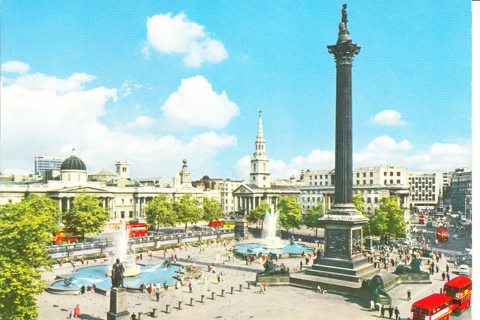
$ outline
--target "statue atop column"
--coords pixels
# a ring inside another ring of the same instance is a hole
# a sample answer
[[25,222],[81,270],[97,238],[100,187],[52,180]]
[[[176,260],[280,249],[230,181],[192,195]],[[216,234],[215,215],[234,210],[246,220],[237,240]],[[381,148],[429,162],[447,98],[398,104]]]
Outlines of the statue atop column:
[[341,22],[343,22],[345,26],[346,29],[347,27],[347,22],[348,22],[347,18],[347,14],[346,7],[347,9],[347,4],[343,4],[342,13],[342,17]]
[[123,274],[125,270],[122,263],[121,263],[119,258],[117,258],[115,263],[112,267],[111,279],[112,281],[112,287],[124,287],[123,282],[124,275]]

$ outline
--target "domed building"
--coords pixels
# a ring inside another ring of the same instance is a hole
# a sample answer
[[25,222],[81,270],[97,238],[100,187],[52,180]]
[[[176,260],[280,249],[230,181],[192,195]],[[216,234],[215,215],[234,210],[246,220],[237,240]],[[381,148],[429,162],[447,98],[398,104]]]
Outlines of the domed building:
[[61,180],[68,186],[77,185],[85,185],[87,182],[87,172],[85,163],[79,158],[76,155],[75,149],[72,149],[72,154],[69,158],[65,159],[61,165],[60,172],[61,176]]

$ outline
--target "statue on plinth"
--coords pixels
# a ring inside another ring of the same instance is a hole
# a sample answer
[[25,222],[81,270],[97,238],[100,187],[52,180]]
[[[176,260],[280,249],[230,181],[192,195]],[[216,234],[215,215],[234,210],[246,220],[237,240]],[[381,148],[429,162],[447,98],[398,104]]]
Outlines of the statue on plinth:
[[383,280],[379,275],[375,275],[372,279],[367,279],[362,281],[362,289],[370,293],[375,297],[375,301],[378,301],[378,299],[381,296],[388,298],[390,298],[389,294],[385,291],[384,286]]
[[427,274],[429,273],[422,270],[421,269],[421,262],[418,258],[414,258],[410,264],[410,265],[399,264],[395,270],[395,274],[399,275],[414,274]]
[[119,258],[117,258],[115,263],[112,267],[111,279],[112,281],[112,288],[117,287],[115,288],[124,287],[123,282],[124,275],[123,274],[125,270],[122,263],[121,263]]
[[289,274],[289,269],[285,265],[279,266],[275,265],[272,260],[267,260],[264,264],[264,271],[257,274],[264,276],[284,275],[288,276],[290,273]]

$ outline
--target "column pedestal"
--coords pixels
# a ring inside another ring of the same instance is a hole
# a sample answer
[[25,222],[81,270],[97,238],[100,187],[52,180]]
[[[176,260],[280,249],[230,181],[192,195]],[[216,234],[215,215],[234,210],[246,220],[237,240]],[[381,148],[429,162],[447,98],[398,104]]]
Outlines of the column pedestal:
[[127,293],[125,288],[112,288],[110,291],[110,310],[107,314],[107,320],[128,320],[130,319],[129,315],[131,314],[127,310]]

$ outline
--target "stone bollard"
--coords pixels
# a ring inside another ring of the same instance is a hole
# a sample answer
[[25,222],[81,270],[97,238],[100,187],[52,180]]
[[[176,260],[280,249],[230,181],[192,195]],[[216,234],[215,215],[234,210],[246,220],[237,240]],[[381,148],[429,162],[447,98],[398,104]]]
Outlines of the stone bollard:
[[178,309],[181,310],[182,310],[182,301],[178,301]]
[[250,282],[247,282],[247,289],[250,289]]
[[204,303],[204,299],[205,295],[201,295],[201,303]]
[[239,292],[242,292],[242,284],[240,284],[239,287]]
[[225,289],[221,289],[221,295],[223,298],[225,290]]
[[443,294],[443,288],[440,288],[440,294]]
[[194,306],[193,305],[194,298],[190,298],[190,306]]
[[158,309],[154,308],[153,307],[151,314],[152,317],[156,317],[156,310]]
[[171,306],[168,304],[166,304],[166,310],[165,311],[167,314],[170,313],[169,307]]
[[215,292],[211,292],[212,296],[211,294],[211,299],[214,300],[215,298]]
[[231,293],[232,295],[234,291],[234,287],[231,287]]
[[142,312],[138,312],[138,320],[141,320],[141,316],[143,313]]

